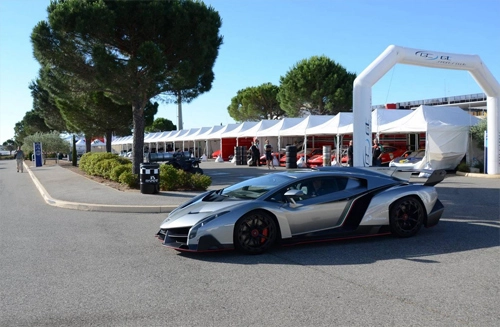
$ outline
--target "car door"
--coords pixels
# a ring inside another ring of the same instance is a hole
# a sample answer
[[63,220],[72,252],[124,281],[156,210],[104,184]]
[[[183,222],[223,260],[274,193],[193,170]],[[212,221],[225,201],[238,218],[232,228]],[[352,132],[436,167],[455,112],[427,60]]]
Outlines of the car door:
[[[297,182],[291,185],[286,189],[280,190],[284,195],[287,189],[297,189],[304,191],[304,196],[296,199],[297,206],[287,205],[283,206],[282,209],[287,219],[291,232],[293,236],[336,228],[341,224],[340,220],[349,202],[351,193],[346,193],[345,188],[348,183],[348,177],[332,176],[319,176],[317,177],[308,179]],[[314,189],[313,184],[319,180],[324,186],[324,191],[318,195],[314,194]]]

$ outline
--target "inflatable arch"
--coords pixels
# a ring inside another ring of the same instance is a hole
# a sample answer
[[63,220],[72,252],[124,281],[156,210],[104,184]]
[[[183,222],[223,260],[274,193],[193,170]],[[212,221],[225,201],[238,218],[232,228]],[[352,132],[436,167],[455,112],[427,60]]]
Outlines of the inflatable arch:
[[371,166],[372,160],[372,139],[371,112],[372,108],[371,97],[371,87],[397,63],[458,70],[467,70],[481,87],[487,96],[487,114],[488,118],[487,127],[488,133],[487,148],[487,174],[500,174],[500,152],[499,148],[500,138],[500,85],[482,61],[478,55],[464,55],[408,48],[391,45],[355,79],[353,91],[353,112],[354,124],[353,128],[354,158],[353,166]]

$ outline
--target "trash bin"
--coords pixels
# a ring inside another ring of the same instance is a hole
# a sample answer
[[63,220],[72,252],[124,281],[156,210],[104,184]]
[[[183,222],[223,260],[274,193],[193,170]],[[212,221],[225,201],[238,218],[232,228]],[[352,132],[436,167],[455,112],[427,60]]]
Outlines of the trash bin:
[[159,193],[159,164],[155,163],[142,163],[140,166],[140,189],[141,193],[146,194],[155,194]]

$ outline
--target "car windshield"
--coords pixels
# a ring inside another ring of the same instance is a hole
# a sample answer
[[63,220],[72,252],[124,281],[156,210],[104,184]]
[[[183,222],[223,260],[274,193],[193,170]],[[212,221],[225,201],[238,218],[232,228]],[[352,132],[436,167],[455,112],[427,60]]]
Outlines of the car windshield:
[[418,150],[420,151],[415,151],[411,153],[408,157],[423,158],[425,155],[425,150]]
[[290,177],[285,175],[277,174],[269,174],[267,175],[250,179],[233,185],[224,189],[220,195],[241,199],[255,199],[266,193],[277,186],[290,181]]

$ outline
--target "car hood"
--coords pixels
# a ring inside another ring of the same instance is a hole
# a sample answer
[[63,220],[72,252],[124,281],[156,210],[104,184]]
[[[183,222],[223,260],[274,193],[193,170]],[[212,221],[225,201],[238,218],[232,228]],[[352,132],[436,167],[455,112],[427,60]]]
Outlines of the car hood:
[[170,228],[190,227],[192,226],[201,220],[211,215],[220,211],[225,211],[232,210],[248,202],[248,200],[232,200],[217,202],[209,202],[200,200],[174,212],[167,217],[162,223],[160,227],[161,229]]

